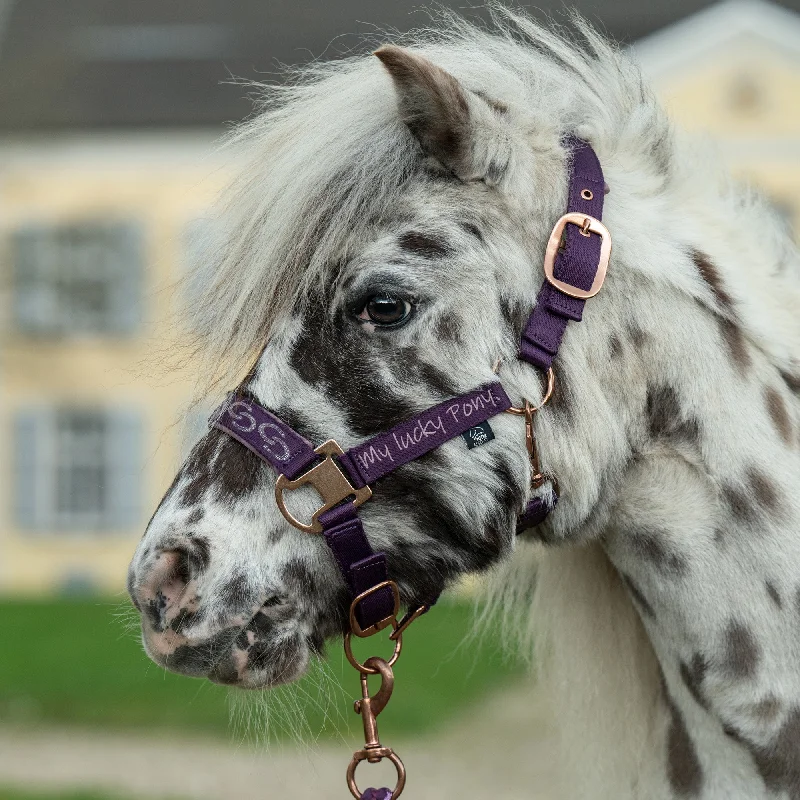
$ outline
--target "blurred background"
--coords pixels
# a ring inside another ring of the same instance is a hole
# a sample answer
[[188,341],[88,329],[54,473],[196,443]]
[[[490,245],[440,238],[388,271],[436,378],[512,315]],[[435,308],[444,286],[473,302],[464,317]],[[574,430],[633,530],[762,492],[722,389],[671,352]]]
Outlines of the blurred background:
[[[429,20],[418,4],[397,0],[135,0],[0,0],[0,788],[0,800],[65,797],[279,797],[344,797],[343,772],[359,723],[348,707],[359,686],[337,652],[294,691],[244,698],[209,684],[166,674],[144,659],[124,593],[126,565],[152,510],[205,423],[203,410],[189,410],[193,376],[172,370],[164,344],[177,334],[174,307],[198,286],[177,281],[197,268],[194,244],[214,197],[236,165],[236,153],[214,147],[228,126],[251,112],[246,88],[236,80],[272,80],[280,65],[339,56],[380,42],[380,29],[408,30]],[[800,0],[778,4],[756,0],[645,2],[638,0],[581,0],[576,6],[606,33],[631,48],[680,126],[714,137],[735,174],[759,187],[793,228],[800,224]],[[519,694],[526,688],[522,665],[503,656],[493,636],[464,641],[472,627],[469,601],[457,593],[418,627],[398,674],[400,684],[381,731],[407,756],[413,797],[521,798],[548,781],[547,720]],[[561,0],[530,11],[564,21]],[[481,16],[481,9],[460,8],[468,16]],[[271,748],[263,747],[269,720]]]

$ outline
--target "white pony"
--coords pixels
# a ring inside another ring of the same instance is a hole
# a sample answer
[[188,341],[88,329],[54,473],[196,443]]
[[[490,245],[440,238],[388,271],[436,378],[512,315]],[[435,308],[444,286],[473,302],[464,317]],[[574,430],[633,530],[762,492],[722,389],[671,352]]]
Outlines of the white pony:
[[[492,30],[482,30],[447,15],[433,29],[371,54],[305,68],[281,86],[264,87],[262,108],[234,137],[251,155],[222,208],[227,239],[209,249],[213,278],[192,322],[221,379],[239,380],[252,396],[315,442],[332,437],[347,448],[446,398],[494,379],[492,367],[502,357],[500,377],[513,400],[542,398],[541,375],[516,358],[520,334],[538,293],[545,241],[566,204],[568,133],[589,141],[599,156],[609,188],[603,219],[614,239],[606,286],[587,304],[583,321],[568,328],[555,367],[558,392],[535,420],[543,467],[560,481],[561,499],[546,523],[525,534],[543,553],[531,560],[514,535],[515,519],[532,492],[521,420],[506,414],[491,421],[496,439],[469,451],[460,438],[378,482],[361,516],[373,548],[384,552],[405,599],[436,591],[460,575],[509,560],[514,579],[501,581],[510,596],[525,599],[536,580],[534,607],[524,610],[545,692],[563,731],[563,798],[743,800],[800,797],[800,577],[798,411],[800,336],[797,251],[763,202],[730,182],[708,151],[675,133],[629,58],[578,21],[579,41],[544,29],[526,17],[498,9]],[[195,448],[153,517],[131,565],[130,592],[142,614],[146,647],[154,659],[172,670],[256,688],[292,680],[345,624],[348,595],[325,543],[290,527],[274,506],[272,470],[228,436],[213,429]]]

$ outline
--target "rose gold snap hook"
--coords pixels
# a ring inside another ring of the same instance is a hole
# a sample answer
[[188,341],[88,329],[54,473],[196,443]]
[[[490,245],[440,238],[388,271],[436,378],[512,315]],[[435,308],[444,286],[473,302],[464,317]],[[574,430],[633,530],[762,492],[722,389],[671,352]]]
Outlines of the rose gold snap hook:
[[403,632],[417,619],[428,611],[430,606],[424,604],[409,612],[402,618],[389,638],[393,641],[402,636]]
[[547,382],[545,394],[539,406],[534,406],[525,398],[523,407],[511,407],[505,411],[515,415],[523,416],[527,414],[529,410],[534,413],[544,407],[550,400],[554,391],[555,383],[555,376],[552,367],[547,369]]
[[378,733],[377,718],[390,700],[394,687],[394,676],[390,663],[379,657],[370,657],[364,666],[381,675],[381,686],[374,695],[370,695],[368,683],[368,673],[362,672],[360,680],[362,697],[354,703],[354,710],[362,717],[365,745],[361,750],[355,752],[347,771],[347,781],[348,787],[355,798],[363,797],[355,781],[355,773],[359,764],[365,760],[371,763],[377,763],[386,758],[394,764],[397,772],[397,782],[391,796],[396,799],[403,791],[406,777],[404,765],[391,748],[385,747],[381,744]]

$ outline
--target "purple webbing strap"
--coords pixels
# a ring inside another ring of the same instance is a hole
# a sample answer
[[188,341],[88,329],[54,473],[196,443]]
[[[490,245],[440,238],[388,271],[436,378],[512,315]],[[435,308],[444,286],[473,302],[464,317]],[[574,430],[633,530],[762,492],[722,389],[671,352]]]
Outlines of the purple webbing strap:
[[[570,297],[545,281],[537,297],[537,301],[523,334],[519,357],[544,370],[550,367],[559,347],[568,322],[581,320],[585,300]],[[567,212],[580,212],[602,220],[605,182],[600,162],[589,143],[571,137],[568,141],[572,151]],[[598,235],[583,236],[578,226],[569,224],[565,229],[565,245],[555,258],[554,276],[561,281],[585,290],[592,286],[600,258],[601,239]],[[591,192],[592,199],[586,199],[581,194],[585,188]]]
[[[319,516],[325,540],[335,558],[353,599],[389,578],[385,554],[374,552],[365,534],[362,522],[352,502],[337,506]],[[373,592],[363,599],[355,609],[356,618],[363,629],[394,615],[394,596],[391,588],[387,586]]]
[[524,512],[517,518],[516,529],[517,535],[525,530],[540,524],[545,519],[555,506],[558,500],[558,496],[554,490],[552,505],[548,505],[542,497],[535,497],[530,500],[527,505]]
[[255,401],[234,394],[211,416],[210,427],[218,428],[237,440],[272,466],[278,473],[294,479],[307,470],[319,457],[314,451],[312,444],[277,417]]
[[411,419],[349,450],[341,457],[340,462],[346,469],[355,487],[359,488],[387,475],[399,467],[412,461],[429,452],[511,407],[512,403],[500,383],[495,382],[441,403],[417,414]]
[[[559,348],[568,322],[581,320],[585,300],[565,295],[546,280],[542,286],[522,337],[519,357],[545,371],[550,368]],[[574,137],[569,137],[566,142],[571,150],[567,213],[580,212],[601,220],[604,200],[605,182],[600,162],[589,144]],[[561,281],[585,290],[592,286],[600,259],[601,239],[598,235],[583,236],[577,226],[568,224],[564,231],[564,248],[558,252],[554,264],[554,276]],[[517,522],[517,533],[540,524],[547,516],[558,501],[558,495],[554,492],[551,506],[538,496],[531,499]],[[589,190],[591,200],[583,196],[584,190]]]
[[377,789],[369,788],[362,793],[360,800],[392,800],[393,790],[386,788]]

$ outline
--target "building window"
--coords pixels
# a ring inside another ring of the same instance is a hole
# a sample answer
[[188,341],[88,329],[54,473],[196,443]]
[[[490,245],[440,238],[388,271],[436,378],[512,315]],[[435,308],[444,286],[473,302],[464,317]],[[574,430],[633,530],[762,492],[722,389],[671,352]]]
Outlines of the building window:
[[112,465],[108,462],[108,449],[106,440],[108,435],[108,421],[105,414],[85,411],[59,411],[55,417],[55,450],[54,469],[55,473],[54,516],[62,527],[70,527],[76,522],[81,521],[93,527],[99,526],[106,515],[108,472]]
[[128,224],[94,222],[59,226],[27,226],[13,233],[11,245],[14,279],[15,316],[18,329],[33,335],[129,334],[136,329],[141,319],[143,262],[141,238],[138,228]]
[[138,524],[141,510],[142,428],[140,415],[133,410],[84,408],[41,408],[20,410],[15,421],[15,505],[18,525],[24,529],[44,531],[110,531],[129,528]]

